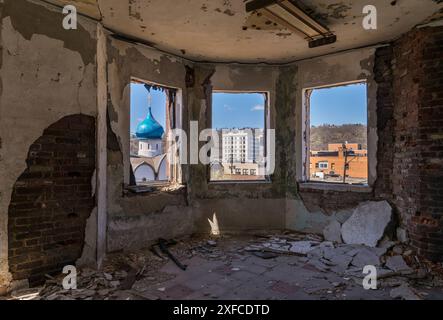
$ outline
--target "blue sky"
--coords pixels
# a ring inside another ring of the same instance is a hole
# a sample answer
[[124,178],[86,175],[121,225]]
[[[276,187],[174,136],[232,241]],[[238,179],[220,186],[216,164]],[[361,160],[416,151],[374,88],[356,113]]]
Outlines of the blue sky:
[[[234,93],[213,93],[213,128],[220,128],[248,127],[259,128],[264,128],[264,110],[265,98],[263,94],[257,93],[244,93],[240,94]],[[135,133],[138,124],[146,117],[148,109],[148,93],[143,84],[137,84],[133,83],[131,86],[131,133]],[[165,93],[157,90],[151,89],[152,103],[152,111],[155,118],[164,128],[166,114],[165,110],[166,102],[166,98]]]
[[217,92],[213,94],[213,99],[212,120],[213,128],[239,128],[243,127],[260,128],[264,128],[264,112],[265,98],[263,94],[257,93],[221,93]]
[[[148,111],[148,90],[141,84],[132,83],[130,92],[131,96],[131,120],[130,127],[131,133],[135,133],[138,124],[146,118]],[[165,128],[166,122],[166,96],[164,92],[157,90],[151,89],[152,103],[151,107],[154,118]]]
[[[352,85],[328,88],[316,89],[313,92],[311,98],[311,125],[317,126],[323,124],[337,124],[356,123],[367,124],[367,89],[365,84],[352,84]],[[220,128],[248,127],[259,128],[264,128],[264,110],[265,98],[263,94],[257,93],[213,93],[213,128]],[[135,133],[137,125],[146,117],[148,109],[148,92],[142,84],[133,84],[131,86],[131,133]],[[151,89],[152,101],[152,112],[157,121],[164,127],[166,114],[166,98],[165,93]]]
[[316,126],[324,124],[333,124],[337,125],[346,124],[355,124],[357,123],[367,125],[367,91],[366,84],[359,83],[350,85],[337,87],[317,89],[314,90],[311,96],[311,125]]

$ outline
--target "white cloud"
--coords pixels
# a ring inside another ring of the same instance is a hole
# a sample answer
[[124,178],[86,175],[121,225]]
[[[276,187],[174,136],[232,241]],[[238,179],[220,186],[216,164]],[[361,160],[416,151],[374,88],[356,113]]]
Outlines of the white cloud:
[[263,111],[265,109],[264,106],[265,105],[256,105],[250,110],[253,111]]
[[226,104],[225,103],[224,108],[226,111],[231,111],[234,109],[232,107]]

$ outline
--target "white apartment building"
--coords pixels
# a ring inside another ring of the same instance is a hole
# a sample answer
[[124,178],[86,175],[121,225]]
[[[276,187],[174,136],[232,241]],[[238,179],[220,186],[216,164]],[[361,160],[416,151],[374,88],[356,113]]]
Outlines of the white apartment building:
[[264,151],[264,129],[246,128],[239,129],[235,128],[236,129],[222,129],[219,133],[221,136],[220,156],[223,163],[257,163],[263,161]]

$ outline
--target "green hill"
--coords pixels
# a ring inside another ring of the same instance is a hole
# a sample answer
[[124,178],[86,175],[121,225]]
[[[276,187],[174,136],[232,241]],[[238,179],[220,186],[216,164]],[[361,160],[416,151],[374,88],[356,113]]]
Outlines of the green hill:
[[343,143],[347,141],[349,143],[360,143],[364,149],[367,149],[367,126],[360,124],[346,124],[338,126],[334,125],[330,125],[312,126],[310,130],[310,138],[311,150],[315,151],[328,150],[328,143]]

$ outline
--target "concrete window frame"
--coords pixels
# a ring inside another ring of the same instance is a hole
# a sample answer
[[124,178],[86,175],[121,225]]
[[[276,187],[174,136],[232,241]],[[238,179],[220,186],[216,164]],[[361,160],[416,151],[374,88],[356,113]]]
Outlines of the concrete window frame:
[[[183,129],[183,89],[178,87],[172,86],[149,80],[143,79],[136,77],[132,76],[130,79],[130,85],[134,82],[145,83],[149,85],[154,86],[160,87],[166,89],[175,90],[175,103],[173,107],[174,113],[172,116],[175,116],[174,122],[175,124],[175,129]],[[175,165],[170,165],[170,175],[168,181],[152,181],[152,183],[141,185],[128,185],[128,187],[133,188],[137,188],[144,189],[147,187],[160,187],[172,185],[183,184],[183,173],[182,166],[177,160]],[[167,117],[168,120],[168,98],[166,95],[166,105],[165,105]],[[130,119],[130,114],[128,114],[128,118]],[[129,99],[129,105],[131,102],[129,97]],[[165,129],[165,134],[167,131]],[[130,152],[128,156],[130,157]],[[129,106],[129,110],[131,109]]]
[[[270,91],[262,90],[240,90],[218,89],[213,89],[212,94],[216,93],[245,94],[257,93],[258,94],[263,94],[265,98],[264,108],[264,156],[266,156],[268,151],[267,148],[268,142],[266,133],[267,129],[271,128],[271,100],[270,102],[271,93]],[[270,176],[266,175],[264,179],[252,180],[211,180],[211,169],[209,165],[207,169],[208,179],[208,184],[212,185],[235,184],[268,184],[272,182]],[[209,119],[208,119],[210,127],[212,128],[212,108],[213,106],[211,102]],[[233,148],[234,142],[233,140],[229,145],[230,148]]]
[[[302,112],[301,117],[302,137],[301,141],[302,149],[302,163],[301,174],[296,175],[299,184],[300,190],[319,189],[317,190],[339,191],[372,192],[373,186],[376,180],[377,152],[377,144],[378,140],[376,132],[376,108],[376,103],[373,102],[369,88],[372,83],[372,79],[359,79],[355,80],[326,84],[317,86],[307,87],[302,89]],[[343,183],[336,183],[317,181],[312,181],[309,179],[310,165],[309,153],[310,147],[310,100],[312,92],[316,89],[339,87],[361,83],[366,84],[367,90],[367,120],[368,170],[368,183],[364,185]]]

